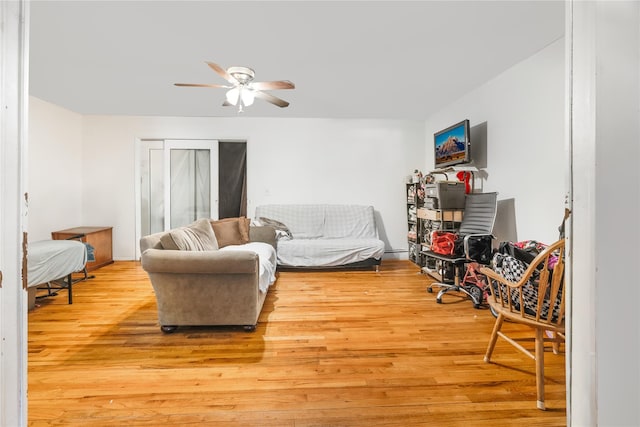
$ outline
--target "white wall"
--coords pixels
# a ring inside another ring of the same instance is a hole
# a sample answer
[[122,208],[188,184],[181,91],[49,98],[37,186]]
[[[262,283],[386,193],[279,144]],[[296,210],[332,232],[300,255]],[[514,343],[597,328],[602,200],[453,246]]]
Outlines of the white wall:
[[379,227],[388,249],[407,250],[404,179],[424,156],[424,127],[422,122],[414,121],[299,119],[121,117],[113,116],[84,116],[83,121],[83,157],[82,226],[114,226],[114,259],[124,260],[135,259],[136,239],[134,178],[136,163],[135,139],[246,139],[247,146],[248,215],[252,216],[256,205],[268,203],[347,203],[373,205],[381,220]]
[[[572,71],[573,187],[572,254],[571,355],[571,426],[640,426],[640,315],[638,311],[640,296],[637,275],[638,258],[637,243],[640,238],[639,214],[640,202],[640,172],[637,167],[640,156],[640,4],[636,1],[576,2],[571,5],[573,20],[566,25],[572,34]],[[619,230],[624,237],[616,237],[612,230]]]
[[28,190],[29,194],[29,241],[51,239],[51,232],[54,231],[82,225],[82,191],[85,179],[83,170],[82,116],[31,96],[29,112]]
[[[640,228],[638,222],[640,172],[637,167],[640,157],[640,61],[640,4],[636,1],[613,2],[599,1],[597,8],[600,19],[596,24],[597,42],[597,102],[595,183],[597,196],[594,230],[595,236],[596,266],[589,266],[596,276],[596,318],[598,425],[640,425],[640,321],[638,310],[640,291],[637,280],[630,280],[636,273],[638,257],[636,242],[640,241]],[[610,233],[611,217],[616,217],[620,212],[637,213],[617,225],[624,230],[624,242],[619,251],[611,250],[620,240]],[[612,284],[623,298],[611,298]],[[625,342],[619,341],[624,336]],[[612,334],[614,330],[621,333]]]
[[478,191],[498,191],[499,210],[494,233],[498,241],[509,240],[516,241],[534,239],[548,244],[558,239],[558,229],[564,210],[564,172],[566,168],[564,153],[564,39],[561,39],[444,108],[426,121],[426,169],[433,169],[433,134],[463,119],[470,119],[471,128],[472,157],[481,169],[482,180],[476,180]]

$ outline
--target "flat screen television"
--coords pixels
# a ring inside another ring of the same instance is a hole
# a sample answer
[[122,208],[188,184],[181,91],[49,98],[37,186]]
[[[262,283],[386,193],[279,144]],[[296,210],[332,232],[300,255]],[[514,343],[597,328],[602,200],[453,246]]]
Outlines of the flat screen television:
[[439,169],[451,166],[471,162],[470,128],[469,121],[470,120],[466,119],[434,134],[435,169]]

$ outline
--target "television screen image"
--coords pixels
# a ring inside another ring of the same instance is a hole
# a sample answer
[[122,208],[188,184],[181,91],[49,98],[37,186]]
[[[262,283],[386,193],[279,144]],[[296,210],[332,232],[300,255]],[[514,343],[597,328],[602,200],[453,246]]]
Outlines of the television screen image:
[[434,134],[435,164],[435,168],[442,168],[463,163],[470,163],[470,155],[469,120],[464,120],[460,122]]

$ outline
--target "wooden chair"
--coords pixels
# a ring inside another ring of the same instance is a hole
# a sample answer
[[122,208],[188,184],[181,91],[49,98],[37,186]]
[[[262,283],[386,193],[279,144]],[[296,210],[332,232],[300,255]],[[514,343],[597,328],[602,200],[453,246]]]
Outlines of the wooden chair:
[[[553,341],[553,353],[557,354],[565,332],[565,296],[564,275],[565,241],[562,239],[545,248],[526,268],[519,279],[507,280],[504,276],[506,271],[496,266],[495,270],[483,266],[480,271],[489,278],[491,294],[488,301],[492,310],[497,317],[484,359],[489,363],[498,337],[501,337],[536,361],[537,408],[545,410],[544,393],[544,341]],[[505,320],[527,325],[535,330],[535,354],[500,330]],[[548,331],[552,337],[544,337]]]

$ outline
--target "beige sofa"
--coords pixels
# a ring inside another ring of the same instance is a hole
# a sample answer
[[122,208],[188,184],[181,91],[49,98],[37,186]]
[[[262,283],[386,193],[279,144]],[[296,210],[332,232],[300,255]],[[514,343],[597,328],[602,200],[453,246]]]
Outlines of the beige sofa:
[[249,332],[255,329],[269,287],[275,279],[276,256],[275,251],[275,231],[273,227],[248,227],[248,242],[226,242],[222,246],[221,232],[217,233],[219,238],[211,243],[206,224],[208,220],[200,220],[190,226],[181,228],[182,237],[191,238],[195,246],[169,249],[174,244],[168,237],[176,235],[176,230],[144,236],[140,241],[142,267],[148,274],[155,292],[160,326],[164,333],[174,332],[178,326],[197,325],[239,325]]

